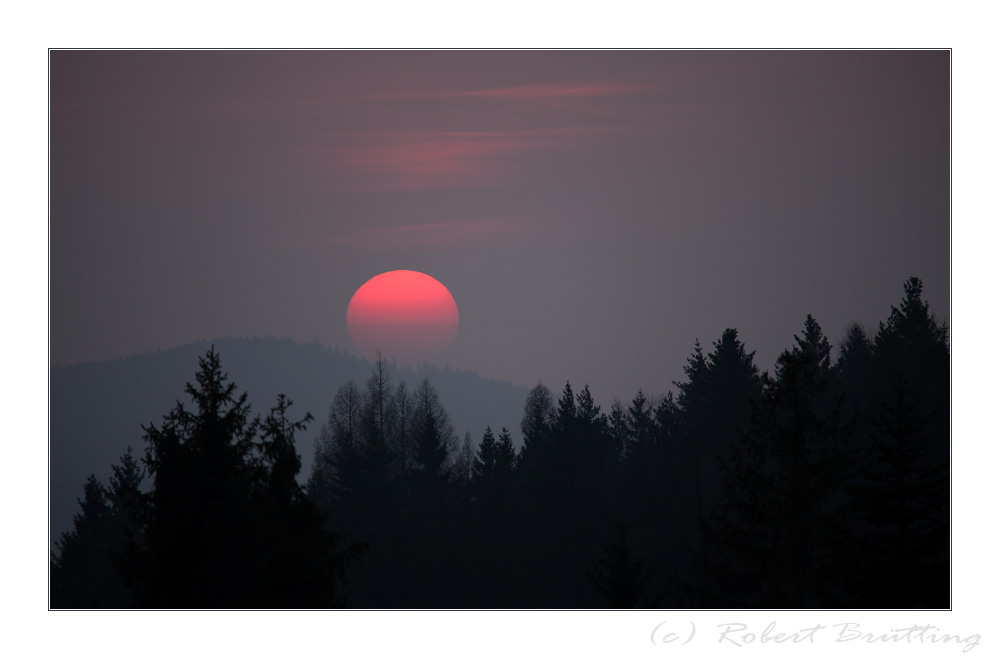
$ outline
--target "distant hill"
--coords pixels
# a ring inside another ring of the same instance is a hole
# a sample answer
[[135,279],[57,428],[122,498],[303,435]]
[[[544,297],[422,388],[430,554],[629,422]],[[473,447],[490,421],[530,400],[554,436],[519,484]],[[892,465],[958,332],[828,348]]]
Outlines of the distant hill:
[[[309,412],[316,418],[296,439],[303,464],[300,480],[304,483],[313,465],[313,442],[326,418],[335,392],[351,378],[361,387],[371,374],[372,363],[318,343],[302,344],[289,340],[226,338],[115,360],[51,368],[50,429],[50,526],[53,543],[70,527],[87,476],[92,473],[105,483],[119,457],[130,444],[138,457],[145,451],[141,424],[158,424],[179,399],[190,408],[190,399],[184,391],[186,382],[194,382],[199,358],[214,344],[225,370],[240,392],[247,391],[253,414],[266,415],[279,393],[285,393],[294,403],[289,417],[297,419]],[[509,428],[516,443],[520,443],[520,422],[528,388],[482,377],[470,371],[456,371],[428,366],[391,369],[393,383],[404,382],[412,389],[426,375],[449,413],[459,440],[470,431],[476,445],[487,425]]]

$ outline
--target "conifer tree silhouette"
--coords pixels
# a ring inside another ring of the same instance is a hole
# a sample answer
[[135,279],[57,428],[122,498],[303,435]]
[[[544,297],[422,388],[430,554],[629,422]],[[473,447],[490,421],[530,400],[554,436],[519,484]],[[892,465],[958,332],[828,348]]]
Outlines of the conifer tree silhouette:
[[860,528],[848,538],[854,563],[848,574],[847,592],[851,595],[847,605],[863,605],[879,608],[946,608],[948,604],[948,547],[947,510],[948,486],[946,465],[926,463],[930,414],[923,412],[915,401],[913,389],[898,374],[894,379],[894,398],[888,403],[880,402],[880,410],[872,420],[873,441],[860,461],[857,476],[849,487],[851,499],[846,512],[856,520]]
[[875,344],[863,327],[857,323],[851,323],[841,343],[837,360],[834,366],[839,394],[843,396],[845,415],[857,423],[855,435],[868,435],[867,419],[874,410],[874,401],[878,391],[877,380],[879,376],[875,359]]
[[588,572],[588,578],[608,608],[626,609],[655,607],[660,597],[650,597],[649,592],[652,588],[652,581],[655,571],[641,556],[636,556],[630,541],[630,530],[627,525],[618,524],[615,539],[603,546],[602,552]]
[[427,478],[448,480],[448,475],[445,468],[449,455],[449,443],[454,431],[447,414],[440,402],[437,393],[427,378],[423,379],[416,392],[417,435],[414,473]]
[[534,444],[543,442],[550,431],[555,415],[555,411],[551,391],[540,382],[531,389],[526,399],[521,427],[524,440],[524,453],[530,453]]
[[732,455],[723,460],[724,492],[721,503],[703,527],[710,541],[710,567],[715,595],[731,605],[795,608],[816,605],[824,594],[822,576],[829,564],[829,521],[834,490],[842,477],[842,460],[837,448],[849,429],[841,422],[839,406],[829,407],[825,398],[829,365],[829,345],[814,319],[808,315],[802,337],[796,336],[796,347],[779,355],[773,379],[765,374],[763,397],[755,406],[746,440],[737,445]]
[[904,283],[904,296],[899,306],[891,306],[888,320],[880,324],[874,339],[880,387],[878,398],[886,403],[895,397],[895,378],[901,378],[912,390],[911,394],[922,413],[928,414],[928,452],[925,464],[947,464],[949,456],[950,399],[950,359],[947,329],[930,311],[928,303],[922,299],[923,286],[920,278],[912,277]]
[[293,423],[286,416],[291,402],[282,395],[267,418],[251,417],[246,393],[236,395],[236,386],[222,370],[220,357],[212,348],[200,360],[195,384],[188,384],[186,390],[196,408],[191,412],[179,401],[159,426],[145,425],[147,445],[145,463],[153,481],[145,538],[134,547],[129,562],[140,606],[162,608],[253,608],[314,607],[334,604],[334,580],[349,556],[334,551],[335,538],[321,528],[321,517],[294,478],[301,465],[294,449],[294,432],[303,430],[311,415]]
[[92,473],[84,487],[84,499],[78,501],[82,510],[74,516],[74,530],[62,534],[51,560],[51,604],[53,608],[127,608],[133,606],[134,600],[132,590],[126,580],[126,567],[124,559],[128,544],[139,536],[143,503],[143,496],[140,490],[143,474],[129,447],[117,465],[112,465],[112,475],[106,488]]
[[65,532],[57,543],[51,562],[51,604],[53,608],[101,608],[113,606],[113,599],[107,591],[114,587],[118,577],[109,556],[110,546],[109,537],[111,511],[106,490],[92,473],[84,486],[84,499],[78,499],[81,510],[74,517],[73,531]]
[[516,457],[509,431],[503,427],[499,439],[495,438],[491,428],[487,426],[478,448],[472,467],[472,481],[473,495],[478,506],[486,509],[499,505],[501,500],[509,496],[508,489],[511,485],[516,465]]

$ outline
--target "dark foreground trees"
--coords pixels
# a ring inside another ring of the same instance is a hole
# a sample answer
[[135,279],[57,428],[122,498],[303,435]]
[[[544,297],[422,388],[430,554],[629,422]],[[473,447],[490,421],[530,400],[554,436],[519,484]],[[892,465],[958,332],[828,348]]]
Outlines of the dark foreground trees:
[[922,300],[920,281],[905,283],[903,300],[873,335],[856,325],[849,327],[836,354],[817,319],[809,315],[771,371],[761,371],[734,329],[726,329],[707,352],[696,342],[676,397],[653,398],[642,392],[604,413],[585,384],[578,392],[567,382],[557,400],[541,382],[528,394],[521,426],[525,441],[518,451],[506,427],[497,432],[486,423],[478,445],[460,444],[438,395],[427,379],[413,390],[391,383],[391,372],[380,358],[363,388],[349,381],[337,392],[315,445],[316,457],[306,493],[295,478],[301,466],[293,442],[310,417],[295,422],[283,396],[265,418],[251,416],[246,400],[224,376],[214,351],[202,358],[189,409],[179,403],[158,426],[147,426],[145,468],[152,489],[142,493],[143,467],[127,452],[107,485],[88,479],[73,530],[61,538],[52,562],[52,604],[57,607],[324,607],[344,604],[369,608],[725,608],[946,608],[949,604],[949,352],[946,332]]
[[74,516],[74,530],[62,534],[52,559],[51,580],[51,603],[54,608],[127,608],[134,604],[133,593],[119,573],[120,561],[130,544],[138,539],[140,530],[138,517],[143,507],[140,488],[143,472],[130,447],[117,465],[112,465],[112,474],[108,487],[99,482],[95,475],[91,475],[84,486],[84,499],[78,500],[82,510]]
[[808,315],[802,334],[795,337],[795,346],[780,356],[773,376],[765,375],[762,400],[754,404],[749,431],[721,464],[726,493],[705,524],[711,571],[702,582],[705,605],[778,608],[820,607],[915,608],[948,607],[948,349],[945,328],[937,322],[921,299],[919,279],[906,282],[902,306],[892,308],[888,322],[881,325],[874,342],[857,326],[850,327],[836,364],[831,364],[831,348],[816,320]]
[[328,419],[316,441],[314,467],[308,483],[308,495],[324,515],[326,528],[343,535],[349,541],[371,549],[350,574],[353,605],[365,607],[445,606],[461,598],[460,591],[469,580],[459,571],[464,552],[457,547],[465,512],[470,457],[462,459],[453,427],[434,387],[425,378],[412,393],[402,384],[392,388],[387,364],[379,357],[363,390],[351,380],[339,389],[330,405]]
[[[296,480],[301,464],[294,447],[294,433],[304,430],[310,416],[294,422],[287,417],[291,402],[281,395],[267,417],[251,416],[246,393],[238,395],[235,383],[229,382],[214,348],[201,358],[195,384],[186,386],[194,408],[178,403],[161,424],[144,426],[147,445],[143,464],[153,483],[149,493],[140,493],[138,466],[128,453],[106,490],[94,479],[88,481],[83,509],[73,534],[65,537],[53,562],[53,607],[244,608],[320,607],[337,604],[337,581],[350,554],[336,551],[336,537],[322,527],[322,517]],[[79,595],[79,583],[98,570],[109,593],[89,598]],[[78,593],[65,599],[63,593]]]
[[836,535],[832,519],[836,489],[843,478],[844,454],[839,450],[850,430],[841,419],[839,402],[830,398],[830,346],[812,315],[807,317],[802,335],[795,336],[795,347],[780,354],[773,377],[765,374],[761,399],[754,403],[748,431],[720,463],[725,492],[705,523],[711,573],[707,575],[707,592],[723,594],[728,606],[794,607],[817,606],[830,591],[822,572],[830,567],[824,553],[831,544],[830,534]]

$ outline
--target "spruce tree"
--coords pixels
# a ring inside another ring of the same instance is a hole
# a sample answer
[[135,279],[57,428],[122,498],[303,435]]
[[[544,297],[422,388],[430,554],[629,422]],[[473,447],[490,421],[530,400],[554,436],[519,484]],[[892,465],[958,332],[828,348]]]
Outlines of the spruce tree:
[[588,578],[607,608],[626,609],[645,608],[657,605],[659,598],[650,596],[655,569],[646,563],[645,559],[636,555],[630,539],[630,528],[626,524],[617,525],[615,539],[602,547],[602,553],[588,571]]
[[849,487],[851,500],[844,511],[856,521],[857,532],[848,537],[855,560],[847,575],[844,605],[883,608],[945,608],[949,605],[948,534],[948,474],[944,465],[927,465],[928,437],[931,416],[921,410],[913,394],[913,388],[897,375],[893,385],[895,393],[890,403],[881,402],[872,424],[872,442],[860,461],[857,476]]
[[153,481],[144,536],[133,545],[128,562],[139,605],[161,608],[215,608],[312,607],[332,604],[334,581],[348,556],[335,552],[335,538],[321,529],[321,517],[295,479],[301,463],[294,449],[294,432],[303,430],[311,416],[292,422],[286,417],[291,402],[282,396],[266,418],[251,417],[246,392],[237,396],[235,383],[230,382],[213,347],[200,361],[196,381],[185,388],[196,408],[190,411],[179,401],[160,425],[145,426],[147,444],[145,465]]
[[747,436],[723,462],[723,495],[719,505],[712,511],[703,527],[706,533],[710,588],[722,605],[791,608],[818,605],[835,585],[830,575],[832,537],[838,533],[835,517],[836,490],[843,477],[844,460],[839,448],[849,428],[841,421],[839,405],[830,405],[826,397],[829,345],[812,316],[808,316],[803,337],[796,337],[796,346],[778,357],[774,378],[764,375],[762,399],[755,403]]
[[120,579],[112,561],[111,512],[106,489],[92,473],[84,485],[84,499],[77,499],[81,510],[74,515],[73,529],[62,534],[51,557],[51,608],[108,608],[122,605],[115,596]]

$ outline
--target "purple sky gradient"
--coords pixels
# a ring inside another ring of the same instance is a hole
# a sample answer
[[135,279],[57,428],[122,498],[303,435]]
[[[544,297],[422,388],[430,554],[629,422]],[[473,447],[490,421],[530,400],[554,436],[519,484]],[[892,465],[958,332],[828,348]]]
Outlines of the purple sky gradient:
[[351,348],[344,317],[351,294],[370,277],[392,269],[416,269],[437,278],[452,291],[460,311],[459,337],[440,363],[523,384],[590,383],[599,402],[632,397],[638,387],[661,395],[678,379],[697,338],[707,347],[733,326],[766,370],[812,312],[835,345],[850,320],[874,327],[900,299],[905,278],[921,276],[933,312],[949,321],[949,55],[948,51],[498,52],[478,51],[244,52],[56,51],[51,54],[51,358],[54,365],[113,358],[220,336],[277,335]]

